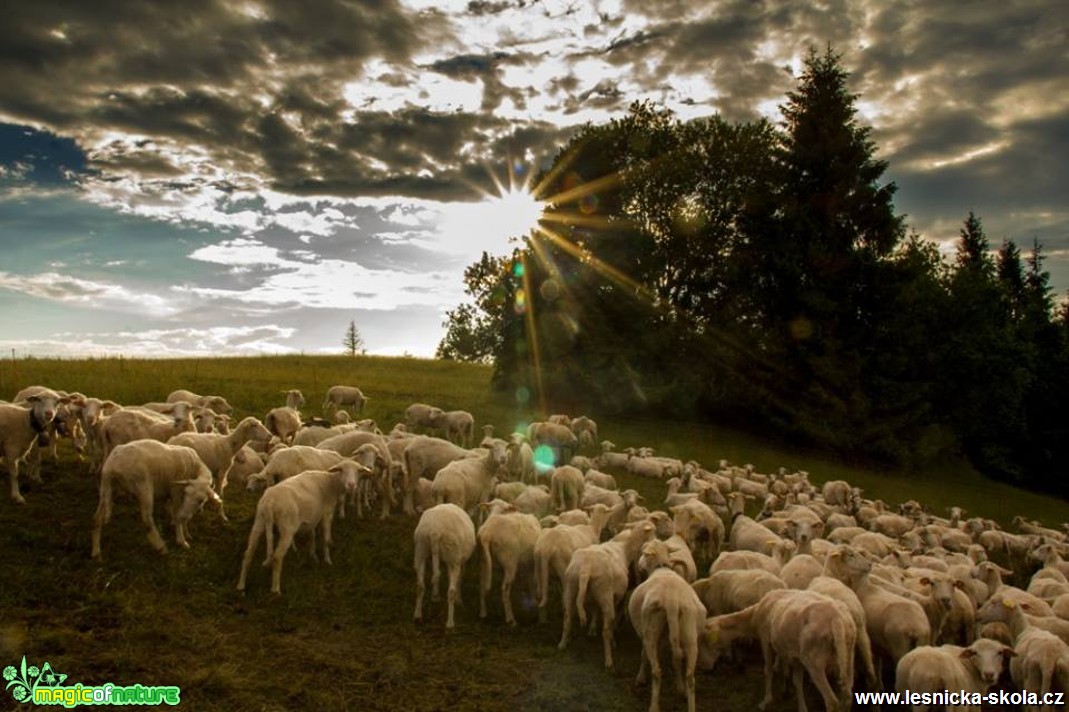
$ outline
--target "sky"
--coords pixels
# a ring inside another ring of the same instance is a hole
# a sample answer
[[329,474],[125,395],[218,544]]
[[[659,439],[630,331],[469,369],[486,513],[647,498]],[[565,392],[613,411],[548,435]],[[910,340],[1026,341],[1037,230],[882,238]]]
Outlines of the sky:
[[807,48],[831,45],[841,54],[860,112],[898,189],[895,205],[911,228],[949,250],[968,211],[979,214],[994,249],[1009,237],[1026,251],[1039,240],[1059,296],[1069,282],[1069,3],[1042,0],[829,0],[821,2],[658,0],[270,0],[155,2],[144,0],[36,0],[3,4],[0,26],[0,353],[21,355],[130,356],[339,353],[348,322],[356,322],[369,353],[431,356],[442,335],[445,312],[463,300],[462,271],[485,250],[505,255],[510,237],[522,232],[530,206],[509,191],[548,163],[578,127],[619,117],[636,100],[649,100],[685,119],[718,114],[729,120],[780,119],[778,108],[796,83]]

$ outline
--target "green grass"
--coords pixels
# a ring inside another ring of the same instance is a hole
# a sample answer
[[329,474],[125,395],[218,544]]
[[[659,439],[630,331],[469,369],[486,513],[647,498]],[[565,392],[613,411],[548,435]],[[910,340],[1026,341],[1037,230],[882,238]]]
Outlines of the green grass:
[[[256,501],[241,491],[228,492],[229,526],[207,511],[192,522],[192,549],[159,557],[149,548],[131,500],[117,501],[114,519],[103,531],[103,563],[91,562],[89,532],[97,497],[94,479],[65,449],[58,463],[44,463],[44,485],[24,485],[25,508],[0,497],[0,667],[26,659],[70,675],[67,683],[180,685],[184,708],[199,710],[437,710],[641,710],[648,704],[648,689],[635,687],[639,648],[627,622],[618,629],[617,671],[609,674],[601,666],[600,640],[579,636],[566,652],[556,651],[561,615],[552,608],[549,625],[540,626],[528,600],[517,608],[518,630],[504,629],[499,597],[491,595],[489,620],[477,620],[477,566],[466,567],[457,631],[445,633],[443,605],[428,602],[426,623],[413,626],[412,519],[396,515],[385,521],[348,518],[335,524],[334,567],[314,564],[303,550],[287,555],[280,598],[269,595],[268,572],[254,565],[245,598],[233,590]],[[473,411],[478,421],[507,429],[532,417],[528,405],[491,394],[486,367],[411,359],[323,357],[274,357],[179,361],[85,360],[30,360],[0,363],[0,397],[10,397],[24,385],[42,384],[130,403],[162,399],[176,387],[225,395],[242,415],[260,415],[282,402],[282,389],[301,388],[308,400],[307,412],[317,411],[327,387],[339,383],[359,384],[371,398],[366,413],[388,429],[414,400]],[[1053,524],[1069,519],[1069,504],[988,481],[960,463],[925,473],[876,472],[810,452],[791,450],[736,432],[707,426],[599,419],[602,435],[621,445],[652,445],[661,452],[711,463],[722,457],[767,471],[779,466],[808,469],[816,480],[845,478],[892,503],[915,497],[937,509],[953,503],[1005,522],[1020,512]],[[699,706],[727,710],[751,710],[762,696],[759,659],[752,657],[698,677]],[[660,482],[626,480],[654,503],[664,495]],[[666,683],[662,702],[666,710],[682,710],[682,698]],[[9,694],[0,690],[0,710],[11,705]],[[794,709],[786,699],[776,709]]]

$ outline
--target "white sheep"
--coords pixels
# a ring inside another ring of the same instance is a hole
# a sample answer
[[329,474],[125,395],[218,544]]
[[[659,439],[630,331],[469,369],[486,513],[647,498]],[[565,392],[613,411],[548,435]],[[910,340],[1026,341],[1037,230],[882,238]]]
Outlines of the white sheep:
[[192,419],[193,407],[184,402],[176,402],[172,410],[170,416],[141,411],[122,409],[107,417],[102,424],[103,434],[104,458],[108,457],[113,449],[119,445],[142,439],[150,439],[165,442],[175,435],[185,432],[195,432],[195,425]]
[[443,412],[441,408],[421,403],[415,403],[406,408],[405,412],[406,422],[409,428],[419,427],[426,428],[436,428],[438,420]]
[[[247,574],[260,539],[264,538],[266,546],[265,567],[270,563],[272,570],[271,592],[279,595],[283,560],[298,533],[308,533],[311,537],[311,555],[315,558],[315,530],[320,529],[324,562],[331,565],[332,523],[334,514],[346,495],[355,490],[358,477],[367,468],[350,460],[344,460],[326,471],[314,470],[306,471],[268,488],[260,498],[244,555],[237,585],[237,591],[245,592]],[[275,527],[279,534],[278,544],[273,543]]]
[[601,472],[595,469],[588,469],[584,474],[584,480],[588,485],[591,484],[609,490],[618,490],[616,478],[609,474]]
[[[553,470],[550,479],[550,490],[554,505],[558,511],[580,508],[584,489],[584,482],[582,473],[576,468],[568,465],[563,465]],[[610,494],[618,497],[615,492]]]
[[29,455],[55,416],[58,408],[64,401],[63,397],[54,392],[31,395],[25,401],[25,406],[17,404],[0,404],[0,453],[4,458],[9,476],[11,498],[18,504],[25,504],[25,500],[20,492],[18,481],[19,461]]
[[569,426],[578,439],[580,447],[591,447],[597,442],[598,434],[598,430],[597,423],[592,419],[584,415],[576,417],[570,421]]
[[611,670],[613,666],[612,649],[616,608],[622,600],[628,589],[628,571],[641,552],[642,545],[653,537],[654,525],[648,522],[640,522],[605,543],[586,547],[575,551],[565,572],[563,597],[564,613],[563,633],[558,647],[563,651],[571,640],[573,612],[577,613],[580,625],[585,626],[587,622],[587,599],[588,591],[601,617],[603,646],[605,667]]
[[248,491],[258,492],[279,482],[307,470],[328,470],[344,459],[342,455],[334,451],[299,445],[295,445],[287,448],[282,448],[272,453],[262,471],[248,477],[246,487]]
[[492,584],[493,566],[495,562],[502,568],[501,594],[506,624],[515,626],[516,622],[511,603],[511,590],[518,573],[524,573],[523,578],[530,582],[534,582],[534,551],[541,529],[539,522],[535,516],[518,511],[514,505],[497,499],[481,505],[490,514],[477,531],[477,539],[482,552],[480,571],[480,618],[487,618],[486,595]]
[[323,404],[323,412],[325,413],[331,408],[336,409],[348,406],[354,406],[357,414],[362,413],[364,404],[370,399],[363,394],[360,388],[353,386],[336,385],[331,387],[327,390],[326,397]]
[[181,433],[169,439],[167,444],[185,446],[194,449],[211,472],[216,493],[222,498],[227,483],[228,473],[237,455],[249,441],[268,442],[271,438],[271,434],[257,418],[250,416],[241,421],[230,435],[211,433]]
[[603,469],[626,470],[628,461],[631,457],[630,453],[622,452],[614,452],[615,444],[610,441],[606,440],[601,442],[602,452],[600,456],[596,458],[595,465],[598,469]]
[[154,440],[143,439],[119,445],[110,453],[102,468],[99,486],[99,501],[94,518],[92,534],[92,558],[101,558],[101,529],[111,519],[113,491],[116,486],[133,495],[137,501],[150,544],[161,553],[166,553],[166,545],[160,535],[153,518],[153,510],[156,502],[166,504],[174,527],[177,544],[188,549],[185,525],[208,500],[222,504],[212,487],[211,472],[192,448],[164,444]]
[[271,409],[266,415],[263,421],[264,425],[272,434],[277,436],[285,445],[293,444],[296,434],[301,430],[302,424],[301,413],[296,409],[288,405]]
[[445,438],[464,447],[469,447],[472,443],[474,435],[474,425],[475,419],[471,413],[462,410],[454,411],[440,411],[433,420],[435,426],[443,433]]
[[942,693],[946,691],[976,693],[984,693],[997,682],[1002,672],[1006,659],[1017,654],[1012,648],[993,640],[981,639],[966,648],[954,645],[932,646],[922,646],[908,652],[899,662],[896,669],[896,689],[900,694],[908,690],[912,693]]
[[739,570],[724,570],[713,573],[706,578],[695,581],[692,585],[710,615],[721,615],[739,611],[756,603],[769,591],[788,588],[778,576],[762,569]]
[[523,492],[518,495],[513,502],[518,511],[533,515],[541,519],[553,511],[552,498],[547,485],[528,485]]
[[548,599],[550,576],[555,574],[557,579],[563,582],[565,573],[573,553],[579,549],[597,544],[608,520],[609,510],[603,505],[593,505],[591,510],[588,523],[569,524],[564,520],[565,515],[583,510],[571,510],[561,514],[561,521],[554,527],[542,530],[536,543],[534,555],[537,580],[537,590],[540,622],[545,622]]
[[701,601],[688,584],[670,566],[668,549],[664,542],[654,540],[644,546],[642,557],[653,572],[633,591],[628,606],[630,620],[643,645],[641,661],[636,683],[640,685],[646,683],[647,667],[652,674],[650,712],[658,712],[662,674],[659,658],[663,632],[667,629],[668,645],[676,674],[678,688],[686,694],[688,712],[695,711],[695,670],[698,654],[698,641],[703,629],[706,611]]
[[454,606],[460,599],[459,582],[464,564],[471,556],[476,546],[476,532],[472,520],[464,510],[453,504],[445,503],[433,506],[423,512],[414,532],[416,585],[417,590],[414,617],[415,622],[422,621],[425,587],[425,573],[428,562],[432,565],[431,574],[432,600],[439,600],[440,568],[444,562],[448,571],[448,611],[446,624],[447,630],[454,627]]
[[710,574],[726,570],[738,570],[761,569],[778,576],[783,567],[793,555],[796,546],[793,542],[777,539],[769,542],[768,548],[771,553],[767,554],[746,550],[721,552],[710,568]]
[[451,462],[438,471],[432,482],[432,489],[438,503],[454,503],[473,513],[478,504],[487,500],[496,473],[505,466],[506,454],[504,441],[499,441],[482,457],[458,460]]
[[201,396],[187,390],[176,390],[169,394],[166,400],[169,403],[187,402],[198,406],[210,408],[217,413],[227,415],[232,414],[233,409],[223,396]]
[[1051,632],[1037,627],[1037,618],[1026,615],[1024,606],[1012,600],[992,598],[977,613],[977,621],[981,623],[1003,623],[1009,627],[1017,656],[1011,662],[1011,675],[1014,682],[1019,688],[1043,695],[1051,691],[1052,681],[1057,681],[1063,691],[1069,688],[1069,647],[1063,639]]
[[762,553],[767,553],[772,545],[780,540],[780,536],[767,527],[747,516],[743,510],[745,502],[744,495],[735,491],[728,500],[731,514],[731,524],[729,536],[730,545],[735,550],[747,550]]

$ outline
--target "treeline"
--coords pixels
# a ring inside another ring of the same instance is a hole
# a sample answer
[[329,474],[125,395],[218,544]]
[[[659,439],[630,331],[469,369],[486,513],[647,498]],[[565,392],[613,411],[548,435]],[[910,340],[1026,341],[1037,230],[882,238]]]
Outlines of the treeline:
[[719,420],[886,462],[917,467],[947,454],[964,453],[983,471],[1037,488],[1069,494],[1069,417],[1069,311],[1056,308],[1039,243],[1025,255],[1009,240],[993,254],[977,215],[965,218],[953,260],[943,260],[935,244],[908,232],[893,203],[895,184],[881,181],[888,164],[878,160],[868,128],[857,124],[856,103],[836,53],[809,54],[797,88],[783,106],[784,123],[729,123],[718,117],[682,122],[646,104],[635,104],[625,118],[581,130],[535,183],[549,207],[541,228],[508,258],[485,255],[464,274],[471,302],[450,312],[438,354],[442,358],[493,361],[497,387],[544,398],[553,408]]

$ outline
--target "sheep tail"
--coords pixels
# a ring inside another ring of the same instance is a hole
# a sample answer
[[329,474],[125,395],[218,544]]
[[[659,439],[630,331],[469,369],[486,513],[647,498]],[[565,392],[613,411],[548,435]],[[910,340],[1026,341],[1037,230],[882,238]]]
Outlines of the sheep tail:
[[589,572],[584,568],[580,573],[577,593],[576,598],[576,602],[577,614],[581,626],[587,626],[586,615],[585,602],[589,579]]

